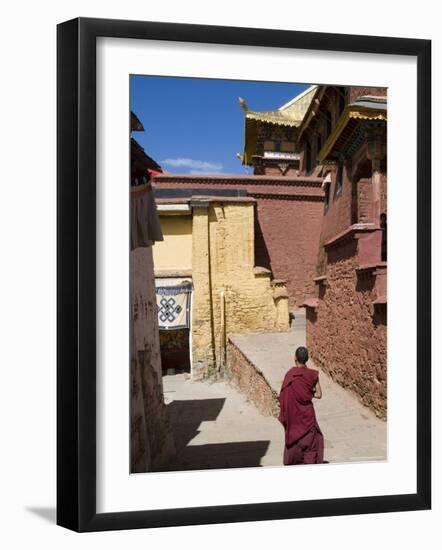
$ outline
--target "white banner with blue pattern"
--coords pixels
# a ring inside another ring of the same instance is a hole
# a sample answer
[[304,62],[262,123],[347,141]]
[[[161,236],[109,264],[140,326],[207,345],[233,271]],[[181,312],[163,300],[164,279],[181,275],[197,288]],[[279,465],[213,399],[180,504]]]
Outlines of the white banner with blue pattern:
[[170,286],[156,286],[156,296],[158,312],[158,321],[160,330],[170,330],[186,328],[190,328],[190,301],[192,286],[190,282],[186,281],[178,285]]

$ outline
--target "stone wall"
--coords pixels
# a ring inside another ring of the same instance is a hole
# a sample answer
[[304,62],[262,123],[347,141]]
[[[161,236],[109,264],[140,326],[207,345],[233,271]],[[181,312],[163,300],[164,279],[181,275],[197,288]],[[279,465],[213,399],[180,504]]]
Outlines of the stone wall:
[[229,379],[258,409],[263,415],[270,416],[277,416],[279,412],[279,406],[278,395],[272,389],[260,371],[241,351],[233,342],[229,340],[227,349],[228,357],[228,375]]
[[162,382],[161,363],[152,253],[152,246],[136,248],[130,252],[131,308],[131,355],[130,378],[131,456],[131,473],[157,470],[174,452],[174,446],[164,403]]
[[206,188],[214,189],[245,190],[256,201],[255,224],[255,265],[271,270],[273,278],[286,280],[290,308],[295,309],[301,306],[306,295],[313,291],[312,281],[315,271],[323,207],[322,179],[310,177],[298,178],[286,173],[286,176],[210,176],[160,175],[155,178],[155,185],[160,189],[201,189],[201,195]]

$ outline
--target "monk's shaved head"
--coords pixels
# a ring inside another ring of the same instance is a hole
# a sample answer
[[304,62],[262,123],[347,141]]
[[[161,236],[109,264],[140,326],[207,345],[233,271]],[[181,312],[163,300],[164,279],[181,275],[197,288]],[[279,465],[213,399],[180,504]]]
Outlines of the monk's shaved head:
[[301,364],[306,364],[309,358],[309,356],[307,348],[303,346],[296,348],[295,357],[296,361]]

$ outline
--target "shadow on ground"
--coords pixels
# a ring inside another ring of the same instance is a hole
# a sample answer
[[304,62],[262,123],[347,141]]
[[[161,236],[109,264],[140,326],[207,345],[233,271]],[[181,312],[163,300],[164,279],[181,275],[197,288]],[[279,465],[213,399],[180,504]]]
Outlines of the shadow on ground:
[[36,507],[27,507],[26,510],[31,513],[53,524],[57,523],[56,522],[56,508],[54,507],[38,507],[34,506]]
[[253,441],[233,442],[211,443],[199,445],[191,445],[192,440],[200,433],[199,428],[202,422],[216,421],[225,403],[225,398],[215,398],[211,399],[187,400],[176,400],[167,405],[167,410],[175,440],[176,452],[176,457],[162,468],[163,471],[171,471],[251,467],[260,466],[262,457],[266,454],[270,441]]

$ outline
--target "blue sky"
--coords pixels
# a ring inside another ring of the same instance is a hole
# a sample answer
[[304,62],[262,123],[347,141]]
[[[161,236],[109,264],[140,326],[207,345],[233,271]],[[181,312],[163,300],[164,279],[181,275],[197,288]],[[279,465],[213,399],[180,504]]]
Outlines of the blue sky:
[[237,98],[242,96],[251,110],[271,110],[279,107],[307,88],[309,85],[279,83],[145,76],[134,75],[130,77],[131,107],[144,126],[146,132],[137,132],[133,135],[144,148],[147,154],[157,161],[166,171],[177,173],[231,173],[246,174],[246,169],[236,157],[236,152],[243,152],[244,115]]

